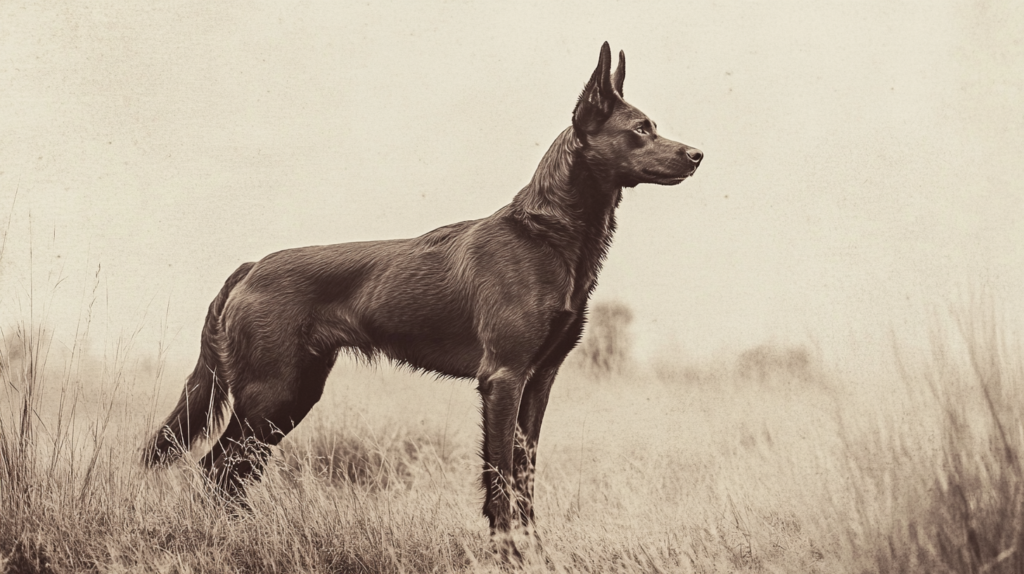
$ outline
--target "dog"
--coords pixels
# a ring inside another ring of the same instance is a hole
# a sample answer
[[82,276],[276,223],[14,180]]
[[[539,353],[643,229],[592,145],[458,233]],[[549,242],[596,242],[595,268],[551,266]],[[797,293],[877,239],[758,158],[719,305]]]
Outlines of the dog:
[[175,408],[148,444],[143,461],[149,465],[167,462],[191,447],[196,438],[220,426],[229,392],[234,401],[226,429],[202,462],[212,480],[231,499],[243,500],[246,481],[259,476],[274,446],[303,419],[320,397],[339,350],[351,350],[370,358],[381,357],[446,377],[475,378],[482,401],[484,514],[488,519],[495,550],[505,559],[522,559],[510,535],[517,526],[536,539],[533,499],[537,444],[550,391],[561,363],[580,340],[592,292],[615,229],[615,213],[624,189],[644,183],[675,185],[692,176],[704,157],[700,150],[659,136],[655,122],[622,98],[626,58],[621,50],[615,72],[608,43],[604,43],[595,69],[577,101],[570,126],[558,136],[543,157],[531,181],[508,204],[489,217],[447,225],[412,239],[358,242],[283,250],[241,266],[230,276],[210,306],[202,332],[200,357]]

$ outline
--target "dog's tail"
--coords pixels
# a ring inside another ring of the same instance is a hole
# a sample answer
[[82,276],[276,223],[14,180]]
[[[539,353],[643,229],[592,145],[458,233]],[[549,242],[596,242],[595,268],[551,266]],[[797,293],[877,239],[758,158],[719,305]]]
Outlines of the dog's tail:
[[221,324],[221,316],[226,302],[234,287],[245,278],[255,264],[250,262],[242,265],[230,276],[210,306],[201,335],[200,357],[194,370],[187,380],[179,401],[171,413],[148,443],[143,454],[143,464],[150,466],[171,462],[190,449],[196,437],[219,426],[224,413],[224,404],[227,399],[227,381],[218,380],[218,374],[223,374],[218,346]]

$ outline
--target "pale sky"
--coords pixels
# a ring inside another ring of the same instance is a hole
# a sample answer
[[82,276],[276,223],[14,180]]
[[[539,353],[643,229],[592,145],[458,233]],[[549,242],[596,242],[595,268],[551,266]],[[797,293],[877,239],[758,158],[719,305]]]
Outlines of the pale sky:
[[550,142],[568,125],[576,97],[595,66],[601,41],[627,53],[626,99],[654,118],[662,134],[702,149],[706,157],[696,176],[676,187],[641,186],[625,193],[615,240],[594,300],[621,299],[634,307],[640,352],[699,356],[766,342],[812,342],[831,352],[888,348],[891,333],[913,339],[929,315],[979,293],[992,296],[1013,329],[1024,323],[1024,190],[1019,173],[1024,146],[1024,10],[1017,2],[696,2],[479,4],[461,3],[44,2],[30,3],[0,2],[0,231],[12,219],[0,268],[0,311],[10,323],[26,312],[30,284],[37,290],[36,303],[69,339],[101,265],[94,331],[115,334],[143,327],[138,349],[150,353],[165,323],[171,360],[194,361],[205,308],[236,265],[291,246],[414,236],[446,223],[486,216],[508,202],[529,179]]

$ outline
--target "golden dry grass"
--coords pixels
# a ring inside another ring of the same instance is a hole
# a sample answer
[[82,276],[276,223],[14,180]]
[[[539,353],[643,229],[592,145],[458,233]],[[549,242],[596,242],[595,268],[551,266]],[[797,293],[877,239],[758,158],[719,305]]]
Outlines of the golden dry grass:
[[[842,381],[812,361],[774,360],[770,347],[719,364],[701,367],[671,363],[601,379],[566,371],[558,381],[545,423],[539,456],[537,504],[546,555],[528,553],[527,572],[1017,572],[1024,570],[1020,547],[1024,512],[1022,385],[1024,377],[1019,347],[1006,342],[987,319],[981,326],[970,323],[936,343],[931,357],[904,356],[903,376],[883,381]],[[29,369],[33,357],[45,357],[46,333],[41,333],[19,353],[7,337],[0,402],[0,572],[470,572],[502,570],[489,556],[485,520],[480,513],[477,398],[471,382],[435,380],[401,371],[343,363],[331,377],[324,399],[278,450],[265,479],[250,490],[254,514],[236,517],[208,494],[200,474],[188,463],[148,472],[136,462],[142,442],[177,395],[179,382],[139,366],[119,350],[103,361],[72,352]]]

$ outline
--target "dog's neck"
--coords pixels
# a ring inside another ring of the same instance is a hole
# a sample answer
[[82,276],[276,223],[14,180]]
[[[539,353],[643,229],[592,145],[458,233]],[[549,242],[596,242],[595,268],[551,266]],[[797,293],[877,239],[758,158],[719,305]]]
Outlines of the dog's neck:
[[564,225],[576,226],[581,224],[588,226],[594,223],[590,216],[608,214],[613,212],[621,197],[621,187],[595,171],[582,156],[584,146],[570,126],[557,137],[541,160],[531,182],[517,194],[511,205],[518,215],[543,219],[556,219]]
[[621,199],[622,187],[611,181],[607,175],[598,173],[584,158],[584,146],[570,126],[558,136],[542,159],[530,183],[519,192],[509,206],[511,213],[533,237],[559,245],[553,252],[566,255],[566,264],[573,279],[572,298],[577,304],[581,295],[585,298],[592,290],[611,241],[615,228],[614,212]]

